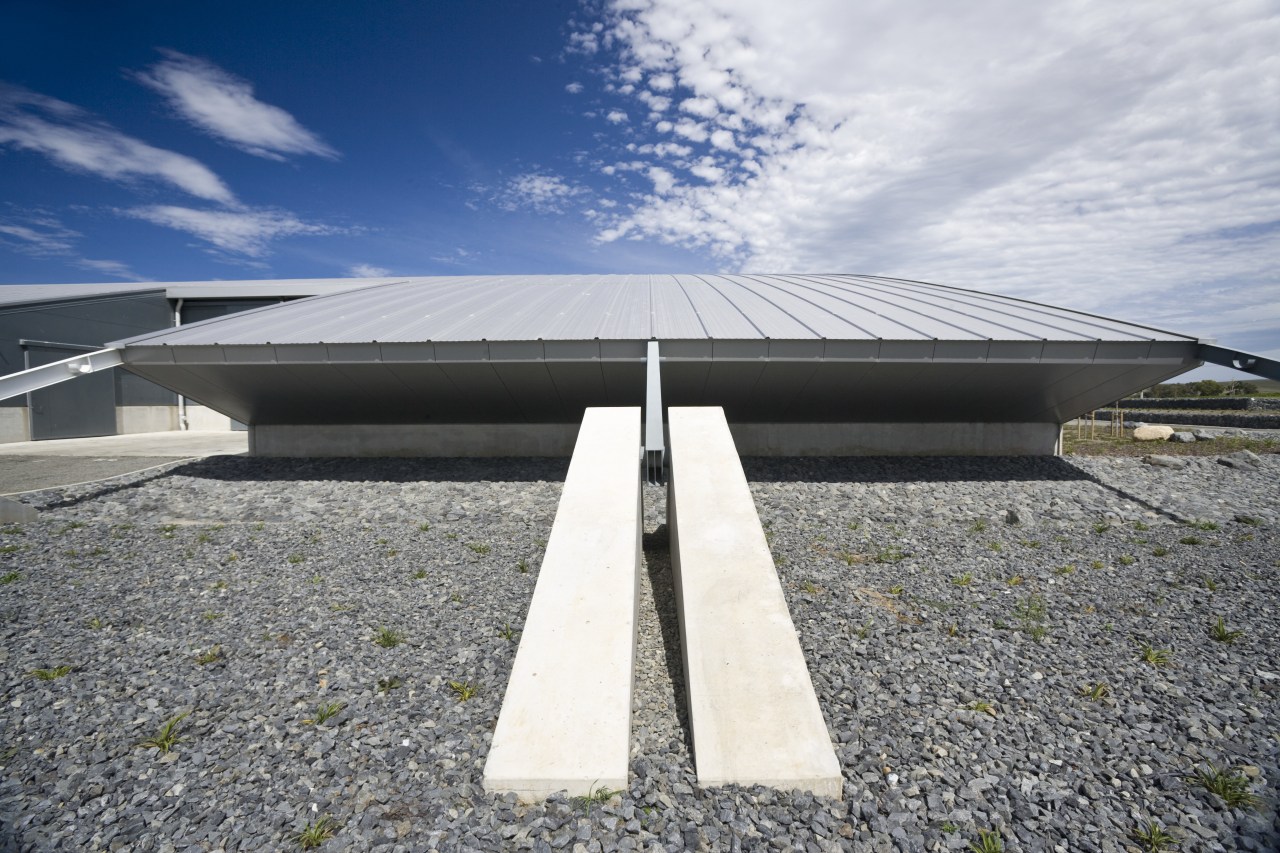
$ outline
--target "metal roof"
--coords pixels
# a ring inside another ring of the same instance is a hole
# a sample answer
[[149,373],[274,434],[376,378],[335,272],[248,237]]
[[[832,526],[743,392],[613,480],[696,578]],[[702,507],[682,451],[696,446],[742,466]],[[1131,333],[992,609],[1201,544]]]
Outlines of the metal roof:
[[[280,306],[237,314],[118,342],[129,345],[207,346],[505,341],[789,340],[798,341],[1078,341],[1139,342],[1196,340],[1183,335],[1014,298],[913,281],[854,275],[621,275],[430,277],[392,280],[344,280],[349,288]],[[288,281],[269,283],[277,293]],[[231,285],[208,283],[209,289]]]
[[361,279],[326,279],[176,282],[123,282],[68,284],[16,284],[0,285],[0,307],[60,302],[148,293],[161,293],[171,299],[293,298],[345,291],[392,281],[403,281],[399,278]]
[[445,277],[403,279],[271,306],[120,341],[125,368],[250,424],[576,423],[587,405],[643,405],[648,343],[659,342],[663,398],[668,405],[721,405],[732,422],[951,422],[986,421],[1059,423],[1198,365],[1196,338],[1012,298],[918,282],[852,275],[618,275]]

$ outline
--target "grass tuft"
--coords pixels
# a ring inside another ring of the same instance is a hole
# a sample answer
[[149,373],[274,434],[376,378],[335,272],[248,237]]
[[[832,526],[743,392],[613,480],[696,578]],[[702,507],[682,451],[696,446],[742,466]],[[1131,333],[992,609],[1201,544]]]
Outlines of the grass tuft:
[[27,674],[43,681],[52,681],[68,675],[72,671],[72,667],[67,665],[62,665],[48,669],[34,669]]
[[340,828],[329,815],[325,815],[313,822],[308,822],[305,827],[293,836],[293,840],[300,845],[302,849],[307,850],[318,848],[327,840],[334,836],[336,829]]
[[1161,668],[1169,666],[1172,661],[1172,656],[1170,651],[1165,649],[1157,649],[1149,644],[1143,644],[1139,657],[1140,661],[1147,663],[1157,668]]
[[478,687],[470,682],[450,681],[448,684],[449,689],[458,697],[459,701],[465,702],[477,695],[478,691]]
[[163,724],[155,736],[139,743],[140,747],[148,748],[152,747],[156,748],[162,753],[168,753],[179,743],[184,742],[186,738],[177,734],[184,720],[191,712],[184,712],[171,718]]
[[969,842],[968,849],[974,853],[1003,853],[1003,844],[1000,836],[998,832],[994,830],[988,830],[978,829],[978,840]]
[[404,642],[404,635],[393,629],[385,627],[380,627],[375,634],[374,641],[376,644],[384,648],[393,648]]
[[1149,820],[1145,824],[1141,824],[1130,832],[1130,836],[1139,846],[1143,853],[1160,853],[1170,847],[1178,844],[1178,837],[1167,831],[1154,820]]
[[1210,629],[1210,637],[1216,641],[1227,644],[1233,644],[1245,634],[1240,630],[1228,630],[1223,619],[1220,615]]
[[1260,805],[1259,799],[1249,791],[1249,782],[1244,776],[1234,772],[1229,768],[1220,769],[1210,762],[1205,769],[1198,769],[1185,777],[1189,784],[1202,788],[1220,798],[1229,808],[1254,809]]

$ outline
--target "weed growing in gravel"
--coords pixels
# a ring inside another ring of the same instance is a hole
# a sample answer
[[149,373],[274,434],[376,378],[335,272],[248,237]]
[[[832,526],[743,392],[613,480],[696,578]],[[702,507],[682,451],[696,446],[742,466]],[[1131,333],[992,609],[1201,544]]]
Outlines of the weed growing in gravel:
[[211,541],[211,537],[209,533],[201,531],[197,536],[195,541],[199,544],[205,544]]
[[205,611],[201,617],[207,621],[213,621],[221,618],[224,614],[220,612],[210,611]]
[[499,635],[504,639],[511,643],[519,633],[512,629],[509,623],[504,623],[504,627],[500,630]]
[[489,545],[482,543],[468,543],[467,547],[473,552],[478,555],[487,555],[491,550]]
[[806,580],[802,585],[803,591],[811,595],[817,595],[820,589],[810,580]]
[[1212,578],[1205,576],[1203,579],[1203,584],[1206,589],[1211,592],[1216,592],[1218,585]]
[[319,573],[315,573],[308,579],[308,583],[312,585],[320,585],[323,581],[323,577]]
[[212,584],[210,588],[213,590],[224,590],[228,588],[228,582],[224,580],[220,580]]
[[963,573],[952,577],[949,581],[954,585],[964,587],[971,585],[973,578],[972,573],[968,572]]
[[842,550],[837,553],[837,557],[843,561],[848,566],[866,562],[866,556],[862,554],[856,554],[846,550]]
[[947,626],[946,631],[948,637],[955,637],[959,635],[958,623],[951,623]]
[[1095,570],[1099,570],[1103,569],[1105,565],[1102,561],[1098,560],[1094,560],[1091,564],[1091,568]]
[[0,554],[15,553],[24,549],[27,546],[19,544],[7,544],[9,545],[0,546]]
[[859,639],[866,640],[873,626],[873,622],[868,622],[855,630],[855,632]]
[[1261,525],[1261,520],[1255,517],[1239,515],[1241,516],[1236,516],[1234,520],[1238,523],[1249,526],[1256,527]]
[[1245,634],[1240,630],[1228,630],[1224,622],[1223,617],[1219,616],[1211,627],[1209,632],[1212,639],[1219,642],[1227,644],[1233,644]]
[[252,530],[260,532],[265,529],[265,522],[257,522],[252,526]]
[[987,528],[987,522],[982,519],[976,519],[969,528],[969,532],[978,533],[984,532]]
[[595,788],[594,784],[589,790],[587,795],[574,797],[570,800],[574,807],[585,811],[586,815],[590,817],[594,805],[598,804],[602,805],[608,803],[614,796],[624,792],[611,790],[607,787]]
[[421,580],[427,578],[427,573],[424,569],[419,569],[412,574],[412,578],[416,580]]
[[162,753],[168,753],[179,743],[187,740],[178,733],[184,719],[188,716],[190,712],[184,712],[173,717],[163,724],[155,736],[139,743],[140,747],[148,748],[152,747],[156,748]]
[[1069,564],[1053,569],[1054,573],[1063,576],[1073,574],[1076,570],[1076,566]]
[[1097,682],[1081,688],[1081,694],[1092,701],[1098,701],[1108,696],[1111,691],[1109,685],[1104,682]]
[[424,522],[418,525],[418,529],[422,532],[427,532],[431,530],[431,524],[427,522]]
[[998,713],[994,704],[984,700],[976,700],[965,707],[968,709],[976,712],[988,714],[990,716],[995,717]]
[[303,721],[305,723],[321,725],[339,714],[346,708],[346,704],[341,702],[325,702],[317,705],[312,718]]
[[1190,526],[1194,529],[1204,531],[1215,531],[1220,529],[1218,524],[1212,521],[1206,520],[1191,522]]
[[1168,555],[1169,551],[1168,547],[1162,546],[1158,546],[1152,550],[1152,555],[1158,557],[1162,557]]
[[27,674],[43,681],[52,681],[68,675],[72,671],[72,667],[67,665],[62,665],[49,669],[34,669]]
[[1021,575],[1014,575],[1006,581],[1007,585],[1011,586],[1017,586],[1023,584],[1025,580]]
[[520,559],[517,564],[517,568],[520,573],[528,573],[529,569],[529,565],[527,559]]
[[1138,521],[1133,524],[1134,529],[1138,531],[1146,531],[1150,530],[1150,526],[1140,521]]
[[214,663],[222,659],[223,655],[220,645],[215,645],[210,650],[201,653],[195,657],[195,661],[200,665],[206,665]]
[[1041,542],[1034,540],[1022,540],[1021,543],[1024,547],[1027,547],[1033,549],[1039,549],[1041,546]]
[[23,535],[24,532],[20,525],[10,525],[0,529],[0,534],[7,535]]
[[879,551],[875,558],[875,562],[883,564],[893,564],[901,561],[906,558],[901,549],[896,546],[889,546]]
[[354,606],[343,603],[334,603],[330,605],[330,610],[333,612],[344,612],[352,610]]
[[[456,541],[458,538],[458,534],[454,533],[446,533],[445,538],[450,541]],[[541,547],[545,547],[545,541],[541,540],[537,540],[541,543]]]
[[1249,791],[1249,782],[1244,776],[1233,772],[1230,768],[1220,769],[1210,762],[1205,769],[1198,769],[1185,777],[1189,784],[1203,789],[1219,797],[1229,808],[1254,809],[1259,805],[1259,799]]
[[451,602],[458,604],[461,604],[463,600],[459,592],[453,592],[450,597]]
[[969,843],[969,850],[973,853],[1003,853],[1003,843],[997,831],[978,829],[978,839]]
[[944,833],[951,834],[959,831],[959,827],[949,821],[945,821],[940,825],[940,830]]
[[1018,619],[1022,631],[1037,642],[1041,642],[1047,634],[1047,630],[1043,624],[1047,617],[1047,606],[1043,598],[1038,595],[1032,595],[1015,605],[1014,615]]
[[374,642],[384,648],[393,648],[403,642],[404,638],[401,633],[386,627],[380,627],[375,634]]
[[21,579],[21,573],[17,571],[11,571],[0,577],[0,585],[5,585],[13,583]]
[[903,593],[904,589],[903,585],[894,585],[889,588],[888,592],[892,595],[899,596]]
[[387,676],[389,677],[380,678],[377,683],[377,687],[379,691],[385,694],[392,690],[401,688],[403,684],[401,677],[395,676]]
[[851,531],[857,531],[860,527],[860,522],[855,521],[851,521],[846,524],[846,528]]
[[1149,644],[1143,644],[1139,657],[1141,661],[1149,664],[1154,667],[1161,668],[1168,666],[1172,660],[1171,652],[1168,650],[1155,648]]
[[1098,534],[1102,534],[1110,530],[1111,526],[1108,522],[1102,521],[1103,522],[1098,522],[1093,525],[1093,531]]
[[778,554],[774,556],[774,561],[776,566],[781,566],[787,564],[787,559],[785,555]]
[[170,539],[174,538],[174,533],[179,525],[170,523],[161,526],[160,529],[163,537]]
[[1141,824],[1130,832],[1130,837],[1138,843],[1143,853],[1161,853],[1169,847],[1177,845],[1179,841],[1178,837],[1165,830],[1154,820],[1149,820],[1145,824]]
[[329,815],[324,815],[314,822],[308,822],[305,827],[293,836],[293,840],[300,845],[302,849],[307,850],[318,848],[327,840],[334,836],[336,829],[340,828]]
[[478,691],[477,686],[469,682],[451,681],[448,684],[449,689],[458,697],[459,701],[465,702],[477,695]]
[[1121,565],[1128,566],[1133,565],[1137,560],[1131,555],[1125,554],[1118,557],[1118,561]]
[[98,630],[104,627],[105,623],[98,617],[93,617],[86,622],[86,627],[93,630]]
[[305,558],[302,554],[296,553],[290,553],[287,558],[287,562],[294,565],[304,562]]
[[999,553],[1003,550],[1001,543],[994,541],[990,541],[987,546],[991,551]]
[[1186,536],[1179,539],[1180,544],[1192,546],[1201,544],[1204,542],[1200,537],[1194,536]]

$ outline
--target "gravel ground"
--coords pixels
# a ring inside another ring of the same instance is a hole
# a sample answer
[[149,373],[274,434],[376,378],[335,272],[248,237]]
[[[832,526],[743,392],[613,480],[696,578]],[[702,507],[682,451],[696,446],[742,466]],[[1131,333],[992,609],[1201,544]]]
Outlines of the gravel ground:
[[[1153,820],[1181,839],[1180,850],[1280,849],[1274,790],[1280,774],[1280,612],[1277,608],[1280,456],[1227,467],[1212,459],[1175,470],[1126,459],[963,459],[745,460],[748,474],[845,776],[843,801],[757,788],[699,789],[688,735],[661,489],[648,487],[630,789],[601,804],[557,798],[530,808],[481,790],[483,763],[567,465],[562,461],[261,460],[221,457],[86,488],[24,495],[43,519],[0,532],[0,850],[298,850],[297,833],[329,816],[336,832],[321,850],[963,850],[984,831],[998,832],[1006,850],[1138,850],[1131,832]],[[1236,809],[1186,779],[1210,764],[1241,774],[1259,805]],[[140,744],[183,713],[171,752]],[[1228,644],[1210,636],[1218,617],[1238,636]]]

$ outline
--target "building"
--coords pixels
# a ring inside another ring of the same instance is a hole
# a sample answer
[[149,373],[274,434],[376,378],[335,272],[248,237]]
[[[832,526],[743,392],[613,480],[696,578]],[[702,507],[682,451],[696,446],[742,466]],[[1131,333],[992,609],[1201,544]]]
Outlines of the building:
[[[0,347],[13,362],[15,333],[31,364],[68,353],[37,342],[105,346],[124,368],[114,380],[115,430],[180,427],[181,400],[186,399],[187,425],[210,422],[193,406],[248,425],[252,453],[267,455],[568,455],[586,406],[722,405],[743,454],[1049,454],[1056,451],[1062,423],[1209,361],[1245,357],[1188,335],[1002,296],[920,282],[854,275],[546,275],[130,285],[28,287],[24,302],[0,301]],[[20,307],[29,323],[37,315],[62,318],[39,335],[11,318]],[[39,398],[32,392],[29,435],[43,438]],[[65,383],[67,388],[99,376],[93,372]],[[182,322],[160,316],[180,309]]]

